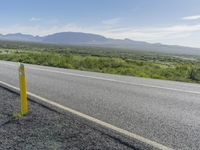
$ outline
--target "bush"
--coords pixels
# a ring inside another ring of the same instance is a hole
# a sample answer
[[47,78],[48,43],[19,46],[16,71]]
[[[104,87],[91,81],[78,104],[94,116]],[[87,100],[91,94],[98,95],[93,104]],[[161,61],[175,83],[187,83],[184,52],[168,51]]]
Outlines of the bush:
[[[123,54],[123,57],[114,53],[110,56],[112,54],[107,55],[107,53],[98,51],[96,55],[92,55],[87,53],[79,52],[81,50],[76,50],[76,55],[74,51],[73,54],[71,52],[61,49],[58,51],[53,50],[51,51],[27,51],[21,50],[11,51],[7,54],[3,53],[0,53],[0,60],[7,60],[26,63],[46,65],[51,66],[58,67],[75,69],[93,71],[108,73],[117,74],[136,76],[149,78],[166,79],[170,80],[187,81],[200,82],[200,64],[194,61],[183,60],[171,57],[160,55],[162,56],[145,56],[137,54],[133,55]],[[73,51],[73,47],[72,49],[68,50]]]
[[197,81],[200,81],[200,68],[192,68],[190,74],[189,79]]

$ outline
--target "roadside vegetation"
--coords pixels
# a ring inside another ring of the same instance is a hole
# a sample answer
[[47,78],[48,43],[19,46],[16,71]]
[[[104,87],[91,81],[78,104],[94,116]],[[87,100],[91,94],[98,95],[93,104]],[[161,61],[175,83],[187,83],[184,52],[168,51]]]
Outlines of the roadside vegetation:
[[12,42],[0,41],[0,60],[14,61],[19,62],[57,67],[83,70],[99,72],[125,75],[136,76],[140,77],[161,79],[181,81],[190,82],[200,82],[200,56],[176,55],[146,52],[133,51],[129,50],[121,49],[104,48],[81,46],[63,46],[47,44],[30,43],[16,42]]

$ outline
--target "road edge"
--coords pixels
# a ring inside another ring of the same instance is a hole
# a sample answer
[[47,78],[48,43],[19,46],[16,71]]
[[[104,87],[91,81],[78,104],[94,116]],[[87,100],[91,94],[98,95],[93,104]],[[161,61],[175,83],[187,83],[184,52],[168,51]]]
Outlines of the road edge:
[[[100,120],[90,116],[77,111],[62,105],[44,98],[32,93],[28,92],[27,91],[27,95],[29,99],[33,101],[41,104],[51,109],[51,107],[56,107],[56,110],[60,109],[63,112],[68,112],[81,118],[86,119],[86,120],[101,126],[107,129],[111,129],[111,130],[121,134],[132,139],[138,140],[138,141],[153,147],[157,149],[164,150],[173,150],[173,149],[161,144],[154,141],[152,141],[139,135],[132,133],[128,131],[115,126]],[[19,88],[9,84],[2,81],[0,81],[0,86],[10,91],[15,93],[20,94],[20,92]]]

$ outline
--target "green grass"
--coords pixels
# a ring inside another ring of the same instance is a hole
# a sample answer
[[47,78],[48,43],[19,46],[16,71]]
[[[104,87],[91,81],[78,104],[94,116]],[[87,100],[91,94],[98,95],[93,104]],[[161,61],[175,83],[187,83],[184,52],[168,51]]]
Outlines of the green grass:
[[76,46],[63,46],[47,44],[30,43],[16,42],[12,42],[0,41],[0,59],[3,60],[20,62],[34,64],[44,65],[65,68],[84,70],[91,71],[107,73],[116,74],[135,76],[149,78],[153,78],[160,79],[181,81],[190,82],[200,82],[200,56],[174,55],[157,53],[132,51],[123,49],[100,48],[96,47]]

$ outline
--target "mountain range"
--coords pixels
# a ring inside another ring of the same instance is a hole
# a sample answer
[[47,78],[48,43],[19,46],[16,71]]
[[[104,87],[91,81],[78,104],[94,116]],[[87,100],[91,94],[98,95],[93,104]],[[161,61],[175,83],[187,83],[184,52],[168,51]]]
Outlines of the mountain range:
[[153,44],[145,42],[132,40],[128,39],[117,39],[107,38],[103,36],[95,34],[78,32],[59,32],[61,33],[57,33],[45,36],[35,36],[27,34],[18,33],[10,34],[5,34],[7,35],[0,34],[0,40],[22,41],[31,42],[50,43],[54,44],[71,45],[83,45],[92,46],[107,47],[118,48],[122,48],[140,51],[146,51],[157,52],[170,53],[183,54],[196,55],[200,55],[200,48],[196,48],[180,46],[176,45],[166,45],[158,43]]

